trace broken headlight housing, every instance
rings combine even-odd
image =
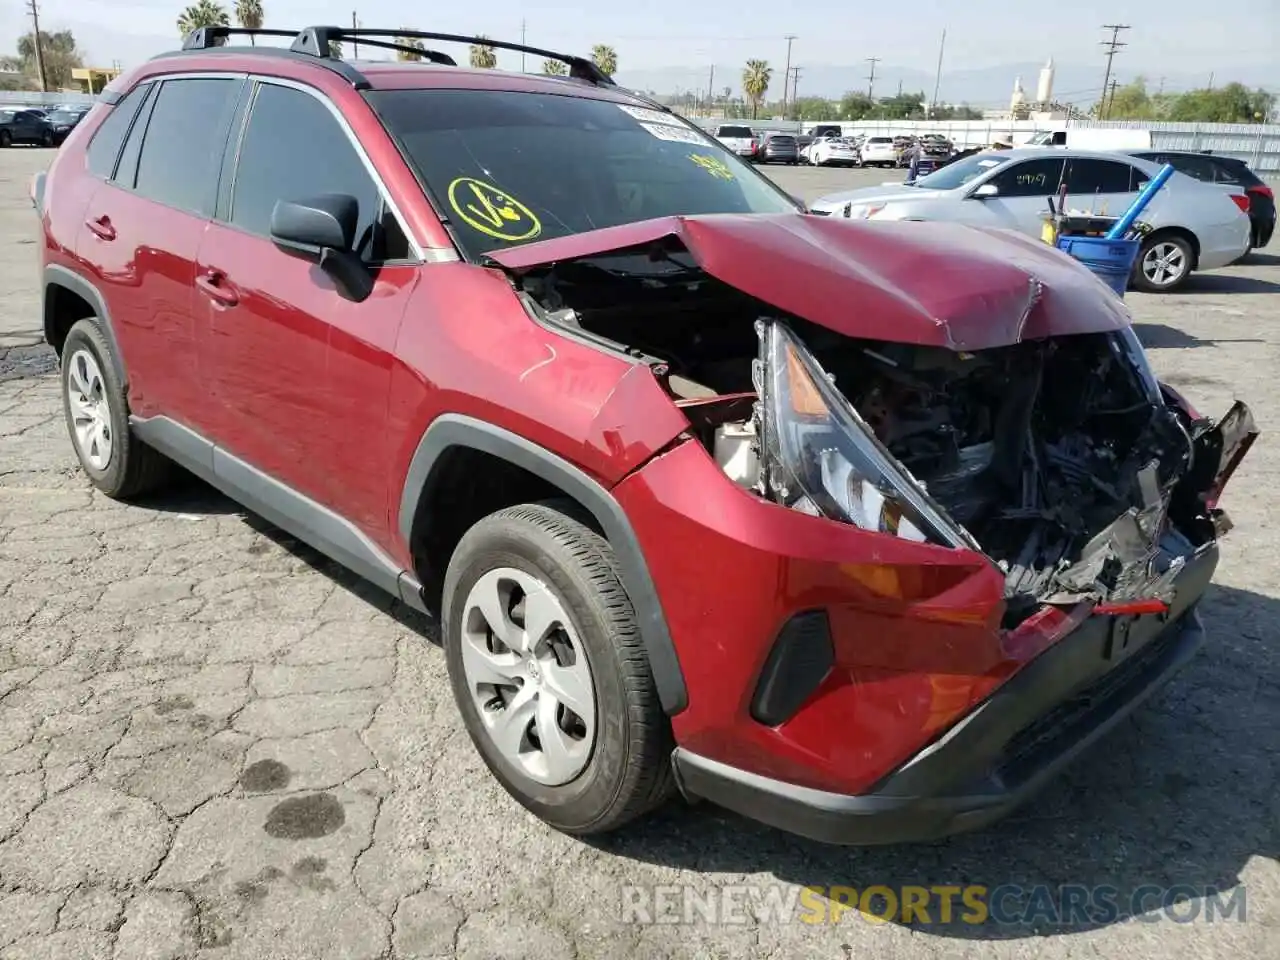
[[[765,497],[790,508],[904,539],[953,547],[980,549],[969,534],[950,520],[913,477],[891,455],[793,332],[780,322],[761,321],[756,324],[762,352],[752,371],[759,402],[762,471],[760,481]]]

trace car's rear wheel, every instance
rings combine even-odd
[[[129,410],[123,387],[116,375],[109,344],[94,319],[82,319],[72,327],[64,342],[61,359],[61,376],[64,413],[69,433],[80,464],[94,485],[112,498],[123,499],[153,490],[168,478],[171,464],[167,459],[132,435],[128,422]]]
[[[572,834],[595,834],[619,827],[663,802],[672,793],[670,726],[659,702],[632,605],[622,585],[611,546],[568,501],[557,501],[508,507],[481,520],[465,534],[450,560],[443,591],[443,640],[452,689],[470,737],[492,773],[518,802],[554,827]]]
[[[0,148],[7,148],[12,146],[13,141],[11,132],[7,130],[0,130]]]
[[[54,134],[50,131],[45,131],[41,137],[41,145],[47,148],[54,147]]]
[[[1149,292],[1166,292],[1174,290],[1184,284],[1190,275],[1194,259],[1194,254],[1190,243],[1182,236],[1170,233],[1153,234],[1142,244],[1133,276],[1133,284],[1137,289]]]

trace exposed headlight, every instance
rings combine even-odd
[[[971,536],[947,518],[915,479],[891,455],[794,334],[780,322],[760,321],[757,326],[762,352],[752,372],[761,401],[761,438],[764,494],[772,500],[799,511],[849,523],[862,529],[893,535],[903,539],[955,547],[978,548]]]

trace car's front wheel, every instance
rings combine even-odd
[[[1133,287],[1148,292],[1169,292],[1182,286],[1191,274],[1194,256],[1191,244],[1182,236],[1170,233],[1157,233],[1146,239],[1141,247],[1133,276]]]
[[[61,381],[65,420],[79,462],[92,483],[111,498],[122,499],[147,492],[161,485],[169,476],[170,462],[159,453],[133,436],[128,423],[129,410],[123,386],[116,375],[110,346],[94,319],[83,319],[74,324],[64,342],[61,358]]]
[[[509,507],[482,519],[465,534],[450,560],[443,593],[443,641],[453,693],[472,741],[493,774],[518,802],[558,830],[585,836],[617,828],[663,802],[672,792],[670,725],[659,702],[632,604],[622,585],[612,548],[570,501],[553,501]]]

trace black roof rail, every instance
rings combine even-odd
[[[322,67],[340,76],[357,90],[368,90],[371,85],[366,76],[352,65],[340,59],[334,58],[321,59],[296,53],[288,48],[264,46],[226,46],[217,45],[207,48],[194,47],[176,52],[162,53],[149,58],[153,61],[164,60],[185,54],[218,55],[232,56],[249,54],[276,57]],[[296,31],[278,31],[292,37],[296,37]],[[162,79],[161,76],[147,79]]]
[[[299,32],[291,48],[296,52],[323,58],[330,58],[330,42],[362,42],[367,37],[384,37],[426,40],[472,44],[525,53],[562,62],[568,66],[570,78],[602,86],[616,86],[615,82],[589,59],[525,45],[479,37],[400,29],[347,28],[335,26],[312,26]],[[391,49],[405,49],[427,56],[425,52],[406,45],[398,45],[390,43]]]
[[[182,50],[203,50],[224,46],[230,36],[260,36],[297,37],[297,31],[273,29],[234,27],[223,25],[216,25],[197,28],[187,35],[182,46]]]

